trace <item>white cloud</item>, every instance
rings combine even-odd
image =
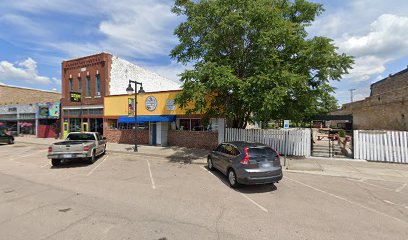
[[[356,82],[366,81],[376,75],[383,73],[386,69],[385,65],[390,62],[397,60],[407,55],[408,55],[408,32],[408,17],[397,16],[389,14],[385,14],[379,17],[374,22],[370,24],[370,29],[366,34],[360,35],[354,35],[344,34],[341,39],[336,40],[336,42],[339,47],[340,52],[344,52],[355,57],[354,69],[351,70],[349,75],[344,76]]]
[[[28,58],[25,60],[14,64],[7,61],[0,61],[0,81],[24,81],[28,83],[43,84],[50,84],[52,80],[48,77],[39,75],[37,69],[37,62],[30,58]]]

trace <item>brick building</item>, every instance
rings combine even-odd
[[[60,114],[59,110],[61,94],[57,92],[34,89],[0,84],[0,129],[14,135],[30,135],[40,137],[55,137],[59,131],[59,118]]]
[[[0,84],[0,105],[9,105],[28,104],[32,104],[46,102],[59,102],[61,97],[61,93],[57,92],[43,90],[20,87],[2,84]]]
[[[341,109],[332,113],[334,115],[345,115],[352,114],[353,118],[353,129],[372,130],[395,130],[408,131],[408,68],[390,76],[384,79],[372,84],[370,96],[363,100],[343,105]]]
[[[65,61],[62,62],[62,97],[61,101],[62,115],[62,133],[65,137],[69,132],[80,131],[92,131],[104,133],[103,121],[104,103],[104,98],[110,95],[125,94],[130,79],[142,82],[143,86],[146,91],[158,91],[175,90],[179,89],[179,85],[176,83],[139,67],[127,61],[103,52],[98,54]],[[72,98],[73,95],[79,96],[78,101]]]

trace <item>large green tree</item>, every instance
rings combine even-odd
[[[193,68],[182,73],[183,91],[175,100],[181,107],[193,112],[215,116],[226,115],[233,127],[244,128],[249,121],[267,121],[273,119],[289,119],[300,121],[320,112],[326,112],[336,105],[335,98],[330,94],[335,90],[329,85],[330,80],[338,80],[350,69],[353,62],[352,58],[344,54],[338,54],[332,40],[321,36],[309,37],[306,29],[323,10],[322,5],[302,0],[289,1],[285,0],[176,0],[172,11],[179,16],[184,16],[185,20],[176,28],[175,33],[180,42],[171,52],[171,57],[184,64],[192,64]]]

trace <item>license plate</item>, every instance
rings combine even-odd
[[[72,154],[63,154],[63,156],[61,157],[66,158],[71,158],[72,156]]]
[[[273,166],[270,164],[272,163],[263,163],[262,162],[261,167],[265,167],[265,168]]]

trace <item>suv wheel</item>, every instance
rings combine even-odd
[[[8,144],[14,144],[14,141],[11,137],[8,141]]]
[[[214,170],[213,161],[212,163],[212,158],[210,157],[209,156],[207,160],[208,168],[209,170],[213,171]]]
[[[230,187],[234,188],[238,186],[238,184],[237,180],[236,175],[233,169],[229,169],[228,172],[228,180]]]
[[[55,166],[59,166],[61,164],[61,160],[59,159],[52,159],[52,165]]]

